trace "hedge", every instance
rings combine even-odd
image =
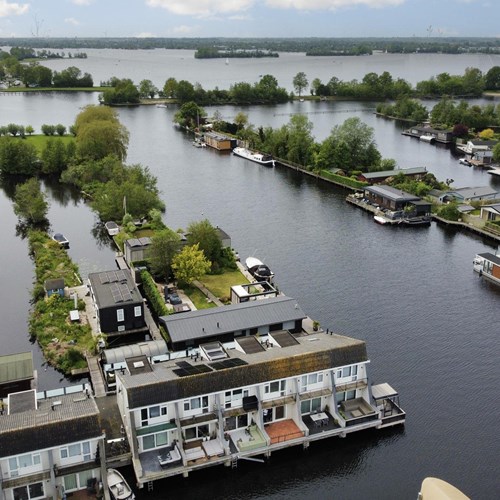
[[[162,295],[158,290],[156,284],[151,275],[147,270],[141,271],[141,275],[143,290],[144,294],[149,302],[153,310],[158,317],[161,316],[168,315],[169,311],[166,306],[164,299]]]

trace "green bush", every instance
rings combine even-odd
[[[169,311],[166,306],[164,301],[164,297],[160,293],[151,275],[148,271],[145,270],[141,272],[141,277],[144,295],[150,304],[153,310],[157,316],[161,316],[168,315]]]
[[[359,181],[351,178],[335,174],[327,170],[321,170],[321,177],[332,180],[340,184],[358,189],[362,189],[364,187],[368,185],[368,183]]]
[[[450,202],[450,203],[440,208],[438,212],[438,215],[443,218],[447,220],[454,221],[458,221],[458,220],[462,215],[460,211],[458,210],[456,202]]]

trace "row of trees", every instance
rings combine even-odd
[[[411,120],[417,122],[422,122],[427,120],[429,113],[426,107],[420,101],[405,96],[403,96],[396,99],[396,101],[392,104],[379,103],[376,108],[378,113],[391,117]]]

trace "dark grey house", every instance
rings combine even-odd
[[[223,342],[231,341],[236,337],[259,334],[264,335],[272,331],[285,330],[295,333],[302,331],[302,321],[306,316],[295,299],[284,296],[279,296],[255,301],[229,305],[217,308],[193,311],[181,314],[160,317],[160,322],[166,329],[170,338],[170,343],[173,350],[178,350],[217,340]]]
[[[431,204],[422,200],[417,196],[400,190],[390,186],[380,185],[375,186],[370,186],[365,188],[365,197],[373,203],[377,204],[381,207],[396,211],[404,210],[408,205],[412,205],[416,215],[424,215],[431,212]]]
[[[109,335],[117,335],[147,331],[147,326],[144,317],[144,307],[143,298],[136,286],[129,270],[117,270],[89,274],[89,280],[90,290],[94,305],[100,331]]]

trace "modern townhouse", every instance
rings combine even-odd
[[[99,449],[103,449],[104,441],[99,420],[99,411],[93,398],[87,393],[64,394],[54,398],[40,399],[34,390],[8,394],[6,408],[0,416],[0,488],[2,500],[22,500],[66,498],[68,494],[82,490],[95,493],[99,488],[102,476]]]
[[[133,465],[139,486],[166,477],[179,474],[188,475],[190,471],[214,465],[236,466],[239,459],[257,456],[268,456],[275,450],[298,445],[306,447],[313,441],[337,436],[344,437],[350,433],[369,428],[379,428],[405,423],[405,414],[399,405],[397,392],[388,384],[372,386],[368,372],[369,363],[365,342],[342,336],[324,333],[292,335],[288,330],[271,331],[265,336],[244,336],[226,344],[212,342],[191,350],[189,356],[151,365],[145,355],[127,359],[127,369],[117,375],[117,401],[131,449]]]

